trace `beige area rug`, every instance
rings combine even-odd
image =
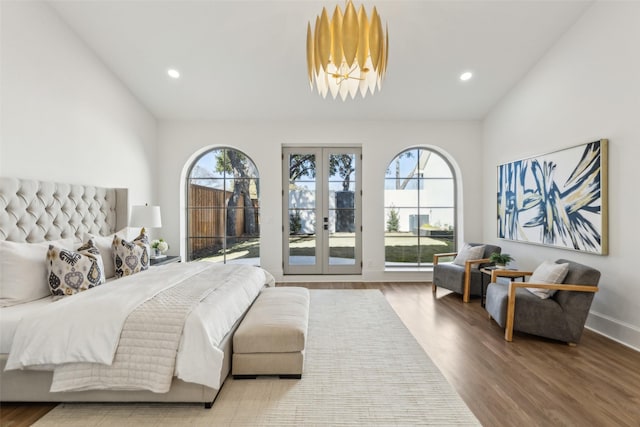
[[[203,409],[202,405],[178,404],[60,404],[35,425],[40,426],[62,425],[68,426],[181,425],[223,426],[300,426],[309,425],[326,426],[357,425],[408,426],[427,425],[448,426],[481,425],[403,324],[379,290],[311,290],[310,320],[303,378],[299,380],[283,380],[267,377],[250,380],[227,379],[211,410]]]

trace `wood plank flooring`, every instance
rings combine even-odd
[[[436,295],[432,295],[430,283],[309,283],[285,284],[319,288],[380,289],[411,332],[484,426],[640,426],[640,353],[590,331],[586,330],[580,343],[576,347],[515,332],[513,343],[503,341],[503,331],[487,314],[477,299],[468,304],[463,304],[460,296],[439,289]],[[56,405],[22,404],[3,404],[0,408],[0,426],[28,426]]]
[[[0,426],[5,427],[16,427],[29,426],[38,420],[56,406],[56,404],[40,403],[2,403],[0,407]]]

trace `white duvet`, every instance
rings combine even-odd
[[[120,279],[47,305],[43,309],[24,318],[18,324],[5,370],[22,369],[54,369],[56,365],[77,362],[89,362],[110,365],[113,359],[122,327],[129,313],[145,301],[176,283],[205,270],[209,270],[213,280],[225,280],[222,284],[198,305],[187,317],[176,361],[175,375],[184,381],[202,384],[215,389],[219,387],[223,353],[218,346],[232,326],[252,302],[265,284],[272,285],[274,281],[272,275],[254,266],[202,263],[178,263],[152,268],[147,271]]]

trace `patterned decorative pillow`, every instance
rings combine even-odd
[[[127,228],[123,228],[117,232],[107,236],[94,235],[86,233],[83,238],[83,242],[87,242],[89,239],[93,239],[96,246],[100,252],[103,261],[106,280],[115,276],[113,249],[112,245],[115,234],[126,237]]]
[[[113,240],[113,257],[115,268],[115,277],[118,278],[134,274],[149,268],[150,247],[148,235],[142,230],[140,235],[130,242],[116,235]]]
[[[50,245],[47,253],[48,281],[49,287],[52,295],[61,297],[75,294],[99,285],[105,282],[104,268],[101,256],[93,240],[90,240],[75,251],[69,250],[52,245]]]

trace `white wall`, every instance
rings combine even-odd
[[[157,180],[162,191],[160,197],[163,219],[163,237],[172,245],[170,252],[177,253],[181,235],[180,215],[184,210],[179,195],[185,191],[184,173],[197,154],[208,148],[219,146],[228,146],[244,151],[256,164],[260,173],[261,243],[261,265],[274,274],[278,280],[397,280],[431,280],[429,273],[410,273],[384,272],[384,175],[389,162],[400,152],[409,147],[422,145],[438,147],[460,169],[456,171],[461,177],[463,186],[460,196],[469,212],[460,225],[461,238],[473,241],[482,237],[481,215],[476,209],[482,204],[480,175],[482,170],[479,122],[242,122],[205,122],[161,121],[158,130],[158,160],[162,167]],[[363,256],[364,264],[362,276],[282,277],[282,201],[281,154],[283,145],[332,145],[336,144],[361,146],[363,157]]]
[[[484,163],[484,240],[502,245],[503,251],[515,255],[519,268],[533,268],[544,259],[568,258],[595,267],[601,271],[600,291],[596,294],[587,326],[640,350],[640,296],[636,249],[640,235],[637,220],[640,207],[638,196],[640,144],[640,54],[638,48],[640,37],[640,2],[603,2],[594,4],[585,14],[512,91],[489,114],[483,125]],[[596,140],[609,138],[609,256],[599,256],[505,241],[496,239],[496,166],[502,163]]]
[[[155,159],[156,122],[154,118],[68,27],[46,3],[32,1],[1,1],[0,120],[0,175],[62,182],[88,184],[109,187],[129,187],[132,203],[152,202]]]
[[[230,146],[246,152],[257,164],[261,178],[262,265],[282,280],[281,187],[281,145],[361,145],[364,158],[363,276],[297,277],[287,276],[285,280],[430,280],[430,274],[384,272],[384,219],[383,176],[389,161],[399,152],[411,146],[432,146],[441,150],[454,164],[463,189],[458,196],[465,214],[459,226],[460,240],[495,242],[517,258],[518,266],[531,269],[542,260],[564,257],[595,266],[602,271],[601,290],[596,296],[587,325],[635,348],[640,348],[640,293],[636,288],[638,281],[634,267],[638,202],[640,139],[640,56],[636,47],[640,36],[640,4],[636,2],[597,2],[516,87],[494,108],[482,125],[476,122],[161,122],[157,129],[155,119],[45,3],[0,1],[0,175],[129,188],[131,203],[160,203],[163,209],[163,237],[172,244],[171,253],[179,251],[184,172],[197,153],[214,146]],[[610,139],[609,187],[610,255],[602,257],[504,241],[496,238],[495,165],[509,161],[598,139]]]

